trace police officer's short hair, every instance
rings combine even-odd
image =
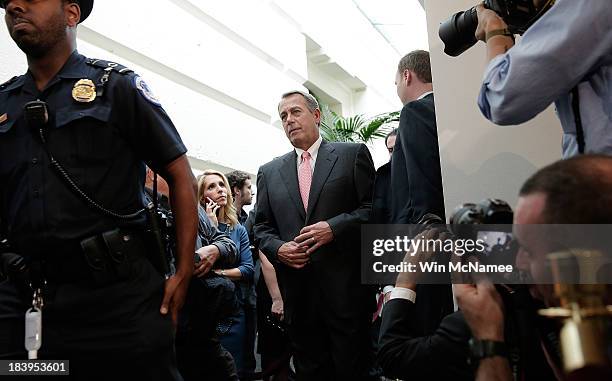
[[[247,173],[242,171],[236,170],[226,174],[233,196],[234,194],[234,187],[241,189],[243,188],[247,180],[251,179],[251,176]]]
[[[406,70],[408,70],[415,73],[419,80],[424,83],[432,83],[432,76],[431,71],[430,56],[429,52],[422,50],[416,50],[409,53],[403,57],[400,61],[398,65],[398,72],[402,73]]]
[[[298,90],[295,90],[285,93],[281,96],[281,100],[283,100],[293,95],[300,95],[305,99],[308,109],[312,112],[316,109],[320,109],[320,107],[318,102],[316,98],[310,94],[303,91]],[[278,106],[279,108],[280,106],[280,101]]]

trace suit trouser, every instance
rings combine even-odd
[[[312,291],[304,299],[305,308],[300,309],[303,313],[298,312],[293,315],[289,327],[289,334],[293,350],[295,367],[298,380],[363,380],[370,379],[369,371],[373,361],[373,352],[370,333],[370,326],[371,314],[364,310],[363,313],[350,313],[346,311],[334,311],[326,306],[321,305],[321,298]]]
[[[42,312],[42,346],[39,352],[39,359],[51,359],[70,360],[70,377],[60,377],[61,380],[109,380],[114,379],[183,380],[176,369],[173,328],[170,315],[162,316],[159,311],[163,294],[163,279],[145,258],[135,258],[131,264],[131,278],[104,286],[97,287],[82,283],[49,284],[45,307]],[[26,359],[24,345],[24,316],[33,296],[20,293],[13,283],[6,281],[0,283],[0,358],[13,359]]]

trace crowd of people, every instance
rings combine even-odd
[[[419,224],[446,219],[430,58],[428,51],[414,50],[399,61],[395,77],[398,98],[403,104],[398,128],[384,138],[391,160],[376,171],[367,145],[324,141],[319,131],[322,115],[317,99],[306,91],[291,91],[281,95],[277,113],[293,150],[260,166],[256,180],[256,196],[248,172],[223,173],[210,168],[194,178],[181,137],[159,102],[141,77],[121,64],[81,56],[76,49],[77,26],[91,14],[94,0],[0,0],[10,35],[28,59],[28,72],[0,86],[0,360],[70,360],[70,378],[81,380],[131,379],[146,380],[379,380],[384,377],[403,379],[518,380],[611,379],[610,355],[584,373],[569,371],[559,348],[559,328],[553,320],[538,316],[539,309],[559,304],[551,285],[500,286],[479,280],[469,284],[452,284],[451,278],[431,285],[414,274],[400,273],[394,284],[366,285],[361,282],[361,228],[367,224]],[[478,5],[476,38],[486,43],[488,64],[478,102],[484,116],[501,125],[526,121],[555,101],[564,132],[563,159],[539,170],[521,187],[513,219],[516,226],[535,224],[612,224],[612,23],[612,7],[603,0],[589,2],[588,8],[572,0],[559,0],[530,27],[517,45],[501,15]],[[515,266],[532,281],[545,271],[552,243],[519,229],[512,233],[519,247]],[[450,233],[429,227],[424,235],[433,239]],[[257,371],[256,353],[261,354],[261,371]],[[257,197],[250,213],[244,211]],[[580,10],[580,18],[567,18]]]

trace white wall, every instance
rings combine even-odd
[[[107,0],[96,2],[92,14],[79,28],[79,51],[87,56],[117,61],[133,69],[146,79],[175,123],[189,150],[190,161],[196,172],[211,166],[223,170],[239,169],[255,174],[260,165],[291,149],[278,120],[276,108],[280,95],[285,91],[307,87],[313,88],[338,103],[344,115],[359,113],[375,114],[400,109],[393,84],[393,75],[399,56],[349,0],[313,0],[306,2],[290,0]],[[0,31],[0,83],[26,71],[25,58],[2,27]],[[387,160],[385,156],[374,152],[378,165]]]
[[[551,107],[532,121],[519,126],[503,127],[492,125],[481,115],[476,102],[486,62],[484,44],[480,43],[457,58],[453,58],[444,54],[443,45],[438,36],[438,25],[455,12],[469,8],[478,2],[474,0],[437,1],[425,0],[434,84],[438,131],[440,143],[443,181],[447,213],[463,202],[476,201],[489,197],[502,198],[514,206],[519,188],[526,178],[539,168],[561,158],[561,127]]]

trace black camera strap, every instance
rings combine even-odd
[[[539,10],[535,8],[535,7],[532,2],[531,6],[533,6],[533,11],[531,12],[535,12],[535,14],[522,28],[523,30],[521,34],[522,34],[529,28],[537,21],[542,17],[544,13],[549,12],[547,11],[555,4],[556,0],[548,0],[545,4],[541,6]]]
[[[585,154],[585,140],[583,127],[581,119],[579,94],[578,85],[572,89],[572,107],[573,111],[576,130],[576,137],[578,148],[579,154]]]

